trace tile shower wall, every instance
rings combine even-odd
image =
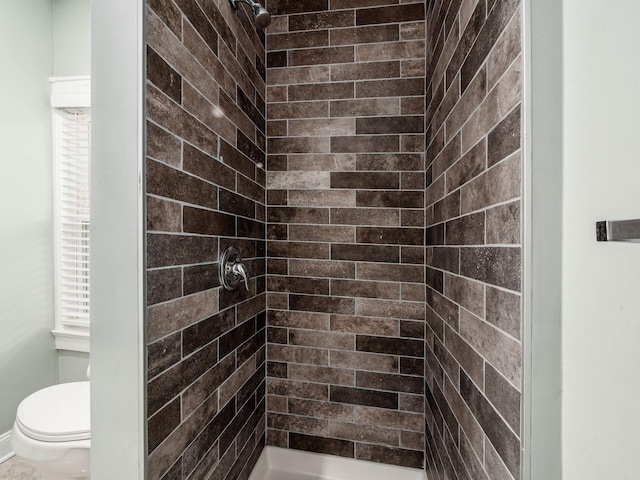
[[[265,342],[265,173],[260,167],[265,163],[265,76],[263,39],[257,35],[243,8],[235,15],[227,0],[148,0],[146,17],[147,69],[146,83],[147,143],[146,178],[147,208],[147,307],[148,374],[147,393],[148,433],[148,479],[246,479],[264,446],[266,353]],[[230,293],[219,286],[217,261],[222,250],[234,244],[243,255],[251,273],[248,292],[240,288]]]
[[[424,223],[425,3],[370,0],[267,1],[274,18],[267,35],[268,229],[268,353],[267,444],[413,467],[423,466],[424,438],[424,343],[425,311]]]
[[[517,0],[436,0],[427,2],[427,170],[426,187],[427,249],[426,417],[427,431],[426,468],[430,479],[519,479],[521,463],[521,388],[522,384],[521,273],[522,83],[521,2]]]

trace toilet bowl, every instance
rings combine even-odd
[[[89,381],[60,384],[35,392],[20,403],[11,435],[11,445],[17,456],[41,472],[43,480],[89,479],[90,455],[90,406]]]

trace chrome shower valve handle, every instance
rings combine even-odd
[[[248,273],[246,268],[243,263],[234,263],[232,267],[232,273],[236,275],[236,276],[240,276],[244,281],[244,285],[245,285],[247,291],[249,291],[248,280]]]
[[[219,265],[219,272],[220,282],[226,290],[230,291],[235,289],[243,282],[247,291],[249,291],[248,278],[249,280],[249,274],[248,270],[244,264],[240,255],[237,249],[233,247],[229,247],[224,252],[220,258]]]

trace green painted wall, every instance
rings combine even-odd
[[[0,152],[3,170],[0,180],[0,296],[0,383],[2,390],[0,397],[0,434],[11,429],[18,403],[31,392],[56,382],[58,375],[54,341],[51,333],[54,311],[53,285],[52,224],[51,114],[49,104],[49,77],[53,69],[53,8],[51,0],[0,1],[0,63],[3,67],[0,83]]]
[[[54,10],[54,27],[53,31],[54,39],[54,59],[53,76],[62,76],[90,75],[90,0],[53,0]]]
[[[0,2],[0,65],[6,67],[0,81],[0,154],[3,172],[0,176],[0,329],[0,435],[11,429],[18,403],[33,391],[58,382],[83,380],[89,359],[87,354],[72,352],[56,352],[52,331],[54,320],[53,225],[52,195],[51,121],[49,76],[89,75],[90,71],[90,31],[89,0],[22,0]]]

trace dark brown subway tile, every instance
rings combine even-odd
[[[355,346],[355,337],[353,334],[334,332],[290,329],[289,334],[289,344],[294,345],[307,346],[321,348],[326,348],[334,350],[353,350]]]
[[[521,395],[517,388],[512,385],[489,364],[485,365],[485,385],[484,392],[487,398],[495,407],[500,414],[507,422],[513,431],[518,435],[520,431],[520,415]]]
[[[296,295],[290,295],[289,302],[289,306],[292,310],[305,311],[320,312],[338,314],[345,314],[347,315],[355,313],[355,299],[351,298],[338,298],[322,296]]]
[[[459,304],[463,307],[477,315],[483,315],[485,302],[484,297],[485,286],[481,283],[464,277],[446,274],[445,277],[445,290],[447,298]]]
[[[304,31],[306,35],[311,31],[319,29],[331,29],[345,27],[349,27],[354,25],[355,19],[352,11],[330,11],[307,13],[289,16],[289,31]]]
[[[174,365],[181,360],[181,332],[176,332],[147,346],[147,374],[150,379],[168,368]]]
[[[356,10],[356,24],[361,25],[382,24],[399,22],[420,21],[424,21],[425,17],[425,7],[424,3],[417,3],[413,4],[399,5],[374,8],[366,8]]]
[[[420,209],[424,203],[424,193],[420,191],[397,190],[393,191],[358,190],[356,193],[356,207],[384,207],[413,208]]]
[[[267,53],[267,69],[271,68],[286,67],[288,63],[288,57],[286,49],[281,51],[271,51]]]
[[[281,55],[286,59],[287,51],[292,49],[310,47],[325,47],[329,45],[329,36],[327,30],[317,30],[319,31],[300,32],[277,34],[269,35],[269,48],[282,51],[285,55]],[[276,67],[281,66],[287,66],[288,61],[283,63],[281,60],[280,65],[275,65]]]
[[[356,166],[357,171],[424,171],[424,155],[421,153],[416,154],[406,153],[386,153],[380,154],[366,153],[357,155]]]
[[[379,390],[385,390],[408,393],[419,394],[424,393],[424,381],[422,377],[382,373],[368,372],[357,371],[356,374],[356,386],[358,387]]]
[[[267,244],[267,251],[269,256],[288,258],[313,259],[329,259],[330,255],[329,244],[309,242],[283,242],[269,241]]]
[[[151,82],[176,102],[181,103],[182,99],[182,79],[180,75],[154,50],[147,45],[146,66],[146,70],[147,80]]]
[[[352,28],[346,28],[334,31],[331,35],[331,45],[349,45],[370,44],[376,42],[397,42],[399,39],[399,30],[398,25],[391,25],[385,25],[363,26]],[[376,78],[374,75],[367,78]]]
[[[504,30],[516,10],[519,6],[520,2],[516,0],[507,0],[509,1],[496,2],[495,7],[488,12],[487,18],[461,69],[461,84],[463,91],[470,82],[481,64],[482,64]]]
[[[236,235],[236,221],[234,216],[202,209],[184,206],[183,211],[183,228],[185,233],[192,233],[204,235],[215,235],[232,237]]]
[[[235,323],[234,312],[231,308],[192,325],[183,330],[182,337],[182,348],[185,355],[187,355],[216,339],[233,327]]]
[[[355,240],[355,227],[350,226],[312,225],[289,225],[289,238],[294,241],[323,241],[346,242],[351,242]]]
[[[455,247],[436,247],[432,248],[432,255],[430,265],[436,268],[454,273],[460,273],[461,264],[460,255],[460,249]]]
[[[328,365],[328,351],[311,348],[285,345],[277,345],[271,344],[268,348],[268,355],[271,360],[276,361],[285,362],[291,364],[326,365]],[[316,398],[315,393],[311,391],[308,393],[315,395],[310,397],[299,393],[294,396],[300,396],[303,398]]]
[[[399,299],[400,295],[399,285],[393,283],[375,282],[368,282],[348,280],[331,279],[331,294],[335,296],[348,297],[395,299]]]
[[[294,449],[318,453],[322,453],[351,458],[354,458],[354,442],[345,440],[327,438],[301,434],[293,432],[289,434],[289,447]]]
[[[398,209],[390,209],[374,208],[370,209],[354,208],[331,208],[331,223],[335,225],[382,225],[391,227],[400,225],[400,213]]]
[[[331,172],[331,188],[368,189],[366,190],[377,189],[399,189],[399,176],[397,172]]]
[[[424,245],[425,238],[423,229],[419,228],[397,228],[375,227],[357,227],[356,232],[356,241],[359,243],[384,244],[419,245]]]
[[[147,156],[179,168],[181,163],[182,147],[180,139],[169,132],[161,128],[149,121],[146,122],[146,145],[147,149],[146,152]]]
[[[148,423],[147,446],[149,452],[153,452],[156,447],[165,440],[170,433],[179,425],[181,420],[180,403],[179,397],[175,399],[149,419]]]
[[[358,135],[363,134],[390,134],[419,133],[424,130],[424,117],[420,116],[402,116],[398,117],[378,117],[356,118],[356,132]]]
[[[308,416],[312,416],[334,420],[345,421],[349,421],[353,420],[354,414],[353,407],[349,405],[342,405],[331,402],[327,402],[295,398],[292,397],[287,399],[287,403],[288,413],[296,415]]]
[[[519,104],[489,133],[487,141],[488,145],[487,150],[488,162],[488,166],[491,167],[517,150],[521,147],[521,105]]]
[[[147,308],[147,342],[153,342],[214,314],[219,311],[219,291],[215,289],[211,289],[185,297],[178,298],[169,302],[152,306]]]
[[[400,113],[398,105],[398,99],[393,96],[389,98],[376,98],[374,95],[373,98],[365,98],[354,100],[332,100],[327,109],[331,117],[352,117],[382,115],[397,115]]]
[[[315,102],[275,103],[270,104],[267,114],[267,118],[272,119],[310,118],[329,117],[329,102],[325,101],[313,101]],[[270,154],[275,153],[272,149],[268,149]]]
[[[375,80],[361,81],[356,83],[356,98],[381,97],[401,97],[422,95],[424,92],[424,79],[393,79],[391,80]]]
[[[329,280],[304,278],[305,277],[296,277],[270,276],[267,281],[267,284],[269,291],[307,294],[318,295],[329,295]]]
[[[321,137],[310,137],[312,138],[295,137],[287,138],[275,137],[268,139],[268,150],[272,153],[329,153],[332,149],[329,138]]]
[[[330,399],[332,402],[355,405],[362,405],[396,410],[398,407],[398,393],[385,392],[359,388],[355,388],[332,385],[330,388]]]
[[[293,66],[308,65],[336,64],[353,62],[355,57],[354,47],[349,47],[340,46],[338,47],[314,48],[289,51],[289,65]]]
[[[394,337],[399,335],[399,323],[397,319],[374,318],[359,316],[332,315],[330,321],[330,327],[332,331],[339,331],[373,335],[386,336]],[[397,352],[386,352],[394,356]]]
[[[463,213],[469,212],[480,208],[484,208],[490,205],[519,197],[520,193],[521,167],[519,155],[515,155],[495,166],[463,187],[461,194],[461,208]]]
[[[354,98],[354,82],[341,82],[339,83],[309,84],[299,85],[291,85],[288,89],[288,101],[321,100],[326,100],[347,99]]]
[[[372,136],[351,136],[331,137],[330,142],[330,151],[333,153],[351,153],[374,152],[394,152],[399,150],[399,137],[396,135],[376,135]]]
[[[218,240],[213,237],[206,237],[179,235],[147,234],[147,267],[149,268],[206,262],[211,263],[217,260]]]
[[[341,262],[343,261],[329,260],[325,261],[321,260],[300,260],[290,259],[289,274],[294,275],[322,277],[343,279],[341,278],[355,278],[355,263],[351,261]]]
[[[409,450],[401,448],[396,448],[380,445],[373,445],[362,443],[358,443],[356,447],[356,459],[363,460],[414,468],[423,468],[423,451]]]
[[[168,269],[150,270],[147,275],[147,305],[151,305],[163,302],[182,296],[182,272],[180,268],[170,268]]]
[[[295,0],[269,0],[268,8],[272,15],[289,15],[298,13],[315,12],[324,11],[328,10],[328,0],[308,0],[303,3]]]
[[[250,179],[253,179],[255,175],[255,163],[244,154],[237,148],[221,138],[219,152],[219,160],[232,169]],[[240,193],[240,181],[243,177],[240,175],[236,175],[236,192]]]
[[[486,142],[482,140],[466,153],[446,172],[447,192],[452,192],[468,182],[485,171],[487,161],[486,146]]]
[[[365,335],[356,335],[356,351],[401,355],[420,357],[424,355],[424,345],[422,341],[410,339],[392,338],[380,337]]]
[[[357,370],[374,371],[385,373],[393,373],[398,372],[399,367],[397,356],[348,351],[332,351],[330,354],[330,365],[345,368],[349,368]]]
[[[163,23],[167,25],[177,38],[181,38],[182,24],[182,13],[176,5],[172,2],[168,2],[161,0],[148,0],[147,5],[162,19]]]
[[[521,240],[521,225],[520,220],[521,216],[520,207],[520,202],[516,201],[508,204],[492,208],[486,212],[486,244],[519,244]]]
[[[515,247],[480,247],[478,248],[462,248],[460,253],[461,261],[461,274],[477,280],[501,287],[516,291],[520,291],[521,265],[521,252],[519,248]]]
[[[184,170],[190,173],[229,190],[234,191],[236,187],[236,173],[219,159],[210,156],[188,144],[184,144],[183,159]]]
[[[504,461],[512,475],[519,476],[520,466],[520,455],[519,442],[516,436],[507,426],[483,395],[469,379],[465,375],[461,375],[460,393],[469,406],[496,450]]]
[[[211,155],[215,155],[217,151],[217,137],[205,126],[190,114],[180,108],[180,106],[164,95],[161,91],[148,84],[146,91],[147,91],[147,100],[146,104],[149,119],[166,129],[175,135],[182,138],[197,147]]]
[[[189,175],[158,162],[151,160],[147,160],[146,170],[147,193],[179,201],[214,209],[217,208],[218,193],[216,187],[195,177]]]
[[[460,191],[458,190],[444,197],[433,205],[433,219],[434,223],[439,223],[459,216],[461,211],[460,208]]]
[[[335,82],[360,80],[365,79],[379,79],[400,78],[400,65],[398,61],[388,61],[386,62],[373,62],[335,65],[331,67],[331,80]]]
[[[483,245],[485,242],[485,215],[483,211],[478,213],[457,218],[446,223],[446,245]]]
[[[373,262],[394,263],[399,263],[399,248],[395,246],[356,245],[351,244],[331,244],[331,260],[343,260]]]
[[[387,429],[374,426],[363,425],[359,425],[351,423],[331,422],[330,429],[331,436],[344,439],[383,444],[388,445],[395,446],[399,444],[399,432],[391,429]]]
[[[488,286],[486,289],[486,320],[492,324],[508,333],[517,339],[521,339],[521,300],[520,295]]]

